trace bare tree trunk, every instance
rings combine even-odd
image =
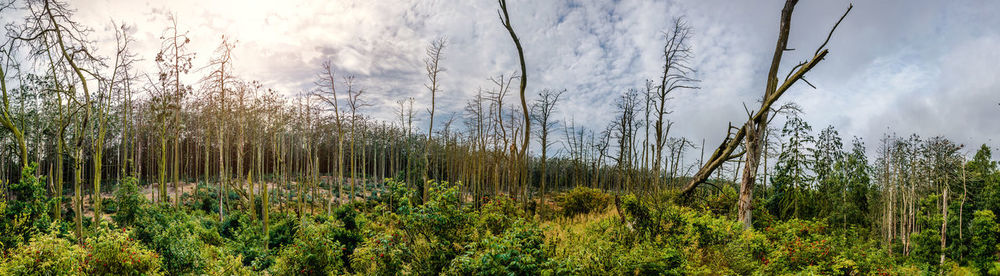
[[[528,107],[525,97],[525,93],[527,82],[527,78],[525,61],[523,49],[520,42],[511,25],[506,0],[499,0],[502,13],[501,20],[504,26],[508,31],[516,47],[520,63],[520,69],[521,73],[519,78],[520,82],[520,98],[523,115],[524,125],[522,145],[518,155],[517,166],[521,166],[521,186],[526,185],[529,181],[530,176],[527,175],[527,157],[526,155],[530,140],[531,126],[529,119]]]

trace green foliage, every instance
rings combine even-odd
[[[920,201],[920,208],[917,217],[917,223],[920,227],[920,231],[912,235],[911,239],[914,247],[911,256],[915,261],[927,265],[931,270],[936,271],[940,262],[941,246],[940,248],[942,219],[939,203],[940,195],[936,194],[932,194],[927,196]]]
[[[417,190],[413,190],[409,189],[406,182],[390,179],[386,179],[385,183],[384,183],[386,191],[379,194],[378,202],[387,206],[388,210],[396,212],[400,207],[410,206],[410,197],[416,197]]]
[[[169,274],[179,274],[200,271],[204,268],[205,262],[201,255],[201,250],[207,246],[219,246],[223,244],[223,239],[218,232],[207,227],[214,227],[214,221],[209,218],[193,215],[165,206],[149,206],[141,209],[141,214],[137,218],[132,235],[135,239],[139,240],[162,255],[164,267]]]
[[[270,213],[269,233],[264,235],[261,222],[237,210],[229,211],[223,221],[203,210],[149,204],[140,193],[134,178],[127,178],[115,193],[113,219],[117,228],[98,227],[96,232],[87,234],[86,246],[73,246],[74,237],[66,237],[66,224],[55,223],[40,229],[31,218],[34,203],[46,203],[43,185],[21,185],[16,201],[0,201],[0,213],[9,214],[14,203],[29,214],[5,217],[3,232],[11,233],[13,229],[33,229],[30,235],[4,235],[31,238],[31,243],[18,242],[2,256],[1,275],[67,274],[148,274],[247,275],[266,273],[278,275],[320,275],[343,274],[382,275],[570,275],[587,274],[620,275],[631,274],[674,275],[693,274],[772,275],[800,274],[845,275],[946,273],[951,274],[1000,273],[998,239],[1000,228],[985,196],[996,174],[992,161],[981,156],[967,165],[969,192],[965,205],[952,193],[948,218],[941,218],[939,195],[923,190],[916,217],[919,231],[911,235],[911,254],[890,256],[870,227],[877,197],[859,140],[852,151],[835,158],[810,157],[809,163],[826,164],[824,177],[795,176],[794,167],[777,168],[786,172],[774,176],[774,188],[759,195],[772,201],[755,205],[754,229],[745,229],[731,218],[736,192],[731,185],[723,185],[689,206],[673,205],[670,192],[654,196],[622,195],[619,199],[597,189],[577,188],[556,196],[557,210],[541,220],[527,214],[526,207],[504,196],[482,201],[482,205],[463,204],[458,185],[428,181],[428,201],[414,205],[416,193],[403,182],[388,181],[375,198],[343,205],[323,214]],[[946,262],[939,266],[941,219],[948,219]],[[41,197],[32,197],[35,189],[42,188]],[[831,192],[816,192],[823,185]],[[40,181],[25,177],[23,182]],[[614,199],[617,208],[608,208]]]
[[[656,237],[661,233],[662,229],[659,221],[657,220],[662,216],[654,216],[653,211],[637,197],[633,195],[627,195],[622,202],[622,209],[624,213],[621,215],[624,220],[628,221],[629,226],[635,229],[635,232],[645,237]],[[676,216],[676,213],[672,213],[667,216],[671,215]],[[667,213],[674,210],[667,210]]]
[[[489,234],[479,241],[471,243],[465,247],[465,252],[453,260],[448,269],[447,274],[462,275],[537,275],[545,266],[548,260],[548,255],[543,245],[544,239],[542,232],[535,224],[526,222],[521,219],[514,222],[506,224],[506,229],[497,235]]]
[[[33,163],[22,169],[20,180],[9,187],[12,200],[0,199],[0,211],[2,211],[2,218],[0,218],[0,230],[4,230],[0,236],[0,249],[4,250],[15,247],[24,242],[29,240],[32,235],[45,232],[52,221],[50,217],[50,209],[52,202],[47,195],[44,178],[39,178],[34,175],[37,164]]]
[[[730,185],[724,185],[716,192],[714,192],[707,196],[703,206],[700,207],[717,215],[724,216],[731,216],[735,215],[738,196],[737,191]]]
[[[271,224],[269,228],[268,248],[279,248],[292,243],[298,230],[299,222],[293,215],[286,213],[275,213],[271,218]]]
[[[414,257],[410,249],[411,241],[402,230],[396,227],[397,217],[392,213],[388,213],[364,224],[363,235],[365,239],[355,248],[351,257],[351,266],[356,272],[368,275],[386,275],[403,274],[410,271],[408,263]],[[347,251],[350,248],[344,247],[340,249]]]
[[[227,218],[228,224],[224,223],[220,231],[220,236],[227,239],[225,248],[235,256],[220,256],[219,259],[224,259],[228,262],[238,259],[242,262],[241,266],[245,265],[255,270],[262,270],[271,265],[272,260],[269,255],[266,247],[267,242],[262,232],[262,226],[258,223],[252,220],[246,215],[240,212],[233,212]],[[225,270],[231,270],[227,262],[224,266],[210,265],[210,267],[217,266],[215,269],[225,268]]]
[[[112,217],[117,224],[121,226],[134,226],[138,215],[141,214],[143,206],[147,205],[148,203],[144,196],[140,194],[138,186],[138,179],[131,177],[126,177],[123,182],[114,193],[117,210]]]
[[[513,225],[515,221],[522,221],[525,215],[523,210],[517,206],[515,201],[500,197],[502,198],[486,202],[475,214],[475,220],[472,227],[481,235],[498,235],[504,232],[509,227]]]
[[[997,257],[1000,252],[1000,245],[998,245],[998,236],[1000,236],[1000,226],[996,221],[996,217],[992,211],[988,210],[975,211],[974,217],[970,225],[971,242],[970,243],[970,258],[972,263],[983,272],[987,272],[991,274],[996,273],[990,271],[995,271],[1000,265],[1000,259]]]
[[[430,240],[438,240],[444,242],[459,240],[462,236],[465,229],[471,221],[471,217],[467,208],[463,207],[459,199],[460,194],[456,186],[449,187],[446,183],[430,182],[428,201],[424,205],[417,206],[413,209],[412,213],[404,218],[404,223],[414,230],[416,233]]]
[[[276,259],[272,268],[275,274],[280,275],[335,275],[343,272],[344,266],[341,256],[344,252],[343,246],[334,238],[334,226],[328,223],[318,224],[307,221],[297,232],[293,243],[283,248]]]
[[[580,186],[573,189],[557,197],[556,202],[563,211],[563,215],[569,217],[573,217],[580,214],[585,214],[597,211],[603,211],[609,204],[611,200],[611,196],[599,190]]]
[[[101,227],[94,235],[86,239],[82,246],[73,244],[69,241],[51,233],[33,237],[30,243],[22,245],[0,258],[0,275],[162,275],[161,259],[156,252],[148,249],[137,241],[129,237],[129,230],[125,229],[118,230]]]
[[[812,164],[809,155],[809,145],[815,141],[809,133],[812,129],[807,123],[797,116],[789,116],[782,130],[782,136],[787,139],[781,146],[781,151],[775,169],[775,173],[772,178],[773,192],[767,203],[769,211],[776,217],[783,220],[793,218],[811,218],[813,214],[810,190],[806,188],[813,179],[807,173]]]
[[[402,224],[406,226],[405,230],[411,242],[409,246],[415,256],[412,260],[411,265],[414,273],[421,274],[432,274],[440,272],[449,264],[452,259],[460,253],[461,245],[467,242],[469,237],[467,230],[473,220],[471,213],[467,208],[462,206],[459,200],[459,192],[456,186],[450,186],[445,183],[441,183],[430,181],[428,189],[428,200],[422,205],[414,207],[412,212],[402,217]]]
[[[186,208],[195,210],[199,210],[210,213],[214,212],[218,213],[218,186],[214,185],[207,185],[203,182],[199,182],[197,187],[196,192],[189,193],[185,193],[182,201]]]
[[[968,189],[974,192],[971,198],[972,204],[983,210],[990,210],[995,214],[1000,213],[1000,173],[997,169],[997,162],[991,160],[992,153],[990,148],[984,144],[975,155],[972,160],[967,163],[966,167],[968,182]]]
[[[30,243],[21,245],[0,257],[0,275],[85,275],[90,269],[90,262],[86,260],[87,254],[83,248],[65,239],[59,238],[52,234],[45,234],[32,237]]]
[[[552,254],[546,273],[559,275],[591,273],[600,275],[653,274],[679,275],[683,272],[685,260],[677,245],[669,244],[664,239],[654,238],[636,238],[639,234],[621,222],[618,216],[614,215],[587,222],[579,232],[571,228],[553,233],[549,240],[549,246],[557,248]]]
[[[245,261],[242,255],[238,255],[228,254],[226,251],[216,247],[209,247],[203,250],[202,256],[208,261],[203,272],[208,275],[255,275],[254,271],[251,270],[251,267],[245,266]]]
[[[874,242],[868,242],[866,236],[858,236],[838,235],[832,232],[825,222],[792,219],[762,230],[772,248],[760,259],[764,265],[761,271],[767,274],[781,274],[799,271],[809,271],[820,274],[862,274],[871,274],[889,271],[892,266],[892,261]]]
[[[161,260],[159,255],[138,242],[129,237],[127,227],[120,230],[101,227],[100,231],[88,239],[84,245],[89,251],[86,260],[91,266],[87,274],[110,275],[156,275],[161,274]]]

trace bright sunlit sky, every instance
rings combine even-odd
[[[78,11],[76,18],[96,31],[92,34],[106,52],[112,50],[111,19],[134,26],[135,52],[145,59],[143,68],[154,73],[152,62],[169,12],[177,14],[181,30],[189,30],[197,69],[206,65],[223,34],[238,40],[234,56],[238,76],[290,94],[311,90],[322,61],[331,60],[341,74],[356,74],[373,106],[364,111],[380,119],[394,121],[395,101],[412,96],[424,125],[430,94],[424,87],[423,50],[438,36],[450,40],[444,54],[442,88],[438,101],[441,118],[461,113],[462,105],[480,88],[491,88],[490,76],[517,73],[518,65],[515,48],[498,19],[496,1],[204,1],[198,0],[140,1],[82,0],[70,2]],[[671,103],[672,137],[684,136],[712,147],[722,139],[728,122],[741,123],[746,117],[743,105],[756,106],[764,87],[765,77],[776,39],[781,1],[509,1],[513,24],[527,53],[529,102],[540,89],[568,89],[554,116],[600,131],[613,116],[613,100],[629,88],[640,88],[660,70],[663,36],[674,17],[685,16],[695,33],[692,42],[701,90],[679,92]],[[1000,136],[1000,27],[1000,1],[895,1],[858,1],[829,44],[830,55],[806,76],[818,89],[799,83],[782,98],[800,104],[815,133],[828,125],[836,126],[847,145],[853,136],[863,137],[871,152],[883,133],[916,134],[926,137],[943,135],[965,145],[968,154],[984,142],[995,147]],[[799,50],[786,53],[781,75],[798,62],[808,59],[849,3],[845,1],[801,1],[794,12],[789,47]],[[189,77],[192,82],[207,72],[198,70]]]

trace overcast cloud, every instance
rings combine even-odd
[[[479,88],[490,88],[489,76],[517,73],[518,63],[514,46],[498,20],[495,1],[203,1],[197,0],[145,1],[82,0],[71,3],[79,9],[77,19],[95,29],[95,39],[112,42],[109,19],[135,25],[136,50],[150,69],[168,13],[176,13],[182,30],[189,30],[198,68],[204,65],[224,34],[239,41],[234,56],[239,76],[260,81],[289,95],[312,89],[314,77],[324,59],[332,61],[343,74],[356,74],[373,105],[365,111],[380,119],[393,120],[394,101],[413,96],[420,112],[430,103],[423,73],[424,49],[438,36],[450,40],[444,54],[440,114],[456,113]],[[764,90],[764,80],[774,46],[782,1],[509,1],[512,22],[526,50],[529,100],[542,89],[568,89],[555,116],[592,129],[602,129],[613,116],[613,100],[626,89],[643,87],[645,80],[655,78],[661,66],[662,32],[670,29],[672,19],[683,15],[694,29],[695,66],[702,89],[680,92],[670,105],[674,112],[668,117],[676,122],[671,134],[714,145],[720,141],[729,122],[745,121],[744,105],[755,106]],[[1000,1],[895,1],[859,1],[829,43],[830,55],[806,76],[818,89],[798,83],[783,99],[803,106],[805,119],[817,130],[832,124],[848,142],[851,136],[861,136],[871,148],[884,133],[929,136],[943,135],[967,146],[968,153],[985,143],[995,147],[1000,133],[1000,66],[1000,16]],[[782,72],[807,59],[826,36],[828,30],[848,6],[848,1],[801,1],[794,14],[789,46],[799,50],[786,53]]]

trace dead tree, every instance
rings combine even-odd
[[[541,148],[540,171],[540,196],[541,198],[539,202],[544,204],[546,188],[546,161],[548,148],[553,142],[549,140],[549,136],[556,123],[551,121],[551,116],[560,97],[566,90],[557,91],[546,89],[539,93],[539,97],[532,106],[533,112],[533,118],[535,122],[540,128],[538,132],[540,138],[539,140]]]
[[[426,51],[425,68],[428,79],[430,83],[425,85],[431,93],[431,106],[428,112],[430,116],[427,137],[423,155],[423,159],[425,167],[423,171],[422,200],[425,203],[428,199],[428,170],[432,169],[428,158],[432,138],[436,95],[439,90],[438,74],[444,70],[439,67],[442,52],[446,44],[446,39],[440,38],[434,41]]]
[[[342,187],[343,181],[343,150],[344,132],[342,119],[339,110],[339,104],[336,89],[336,85],[335,72],[330,62],[327,61],[322,64],[323,71],[318,75],[318,79],[315,83],[320,89],[314,94],[327,104],[332,106],[333,110],[337,135],[337,161],[338,173],[337,184],[338,188],[337,203],[338,207],[343,197],[343,191]],[[328,92],[330,96],[323,95]],[[325,91],[329,88],[329,92]]]
[[[783,53],[793,49],[788,49],[787,45],[792,13],[797,0],[787,0],[782,11],[778,38],[774,54],[768,75],[767,85],[761,105],[757,111],[752,114],[748,111],[749,120],[740,127],[729,126],[727,136],[709,158],[681,191],[685,198],[690,198],[699,184],[705,182],[711,173],[725,162],[732,159],[740,157],[745,152],[733,153],[745,141],[746,162],[740,191],[739,202],[738,220],[742,222],[746,228],[751,227],[751,209],[752,189],[755,181],[757,169],[759,165],[761,138],[766,130],[769,114],[772,110],[772,106],[794,83],[801,79],[805,81],[804,75],[821,61],[829,51],[825,47],[837,26],[850,11],[851,7],[844,13],[830,31],[825,41],[817,49],[810,60],[797,64],[789,73],[780,85],[777,76]]]
[[[522,186],[528,182],[526,171],[526,164],[527,160],[526,155],[531,133],[529,118],[529,114],[527,103],[525,99],[525,92],[527,80],[525,60],[522,46],[511,24],[507,6],[506,0],[498,0],[501,10],[498,14],[502,23],[510,35],[516,47],[520,63],[520,67],[521,73],[519,78],[520,82],[520,98],[523,115],[524,127],[522,145],[519,154],[519,164],[522,168]]]
[[[179,32],[176,16],[172,14],[168,17],[170,24],[161,35],[161,44],[155,60],[161,68],[160,81],[169,87],[170,93],[166,93],[169,104],[169,112],[172,117],[169,123],[171,130],[169,137],[173,141],[172,148],[173,166],[172,180],[175,191],[175,206],[179,206],[180,202],[179,173],[179,155],[178,151],[181,131],[180,120],[181,107],[185,96],[191,91],[190,87],[182,85],[180,79],[182,74],[188,73],[192,67],[192,61],[194,54],[187,51],[187,47],[190,42],[186,32]],[[164,157],[161,166],[166,167]],[[166,155],[165,151],[160,155]],[[161,176],[160,182],[164,181]],[[160,139],[167,139],[167,136]]]
[[[692,50],[687,41],[691,36],[691,28],[684,22],[682,17],[674,20],[673,29],[668,33],[664,33],[665,42],[663,52],[663,71],[658,85],[653,89],[647,89],[647,94],[652,92],[656,95],[646,95],[652,99],[656,118],[654,125],[655,140],[653,170],[656,174],[655,185],[659,188],[661,164],[663,158],[662,154],[672,122],[665,122],[664,116],[672,112],[666,110],[666,103],[670,98],[671,93],[681,89],[699,89],[695,84],[700,81],[688,75],[694,74],[694,69],[689,66],[690,59],[693,58]]]
[[[211,58],[209,68],[214,68],[203,80],[208,98],[214,98],[217,118],[216,123],[217,131],[216,136],[219,149],[219,215],[220,221],[224,221],[224,214],[223,201],[225,193],[225,185],[227,185],[227,174],[225,158],[226,154],[226,139],[224,130],[226,129],[226,120],[221,118],[226,118],[229,108],[226,104],[227,98],[227,90],[233,90],[233,87],[237,85],[237,81],[232,72],[232,58],[231,54],[235,45],[229,41],[227,37],[223,36],[220,44],[216,50],[216,57]]]

